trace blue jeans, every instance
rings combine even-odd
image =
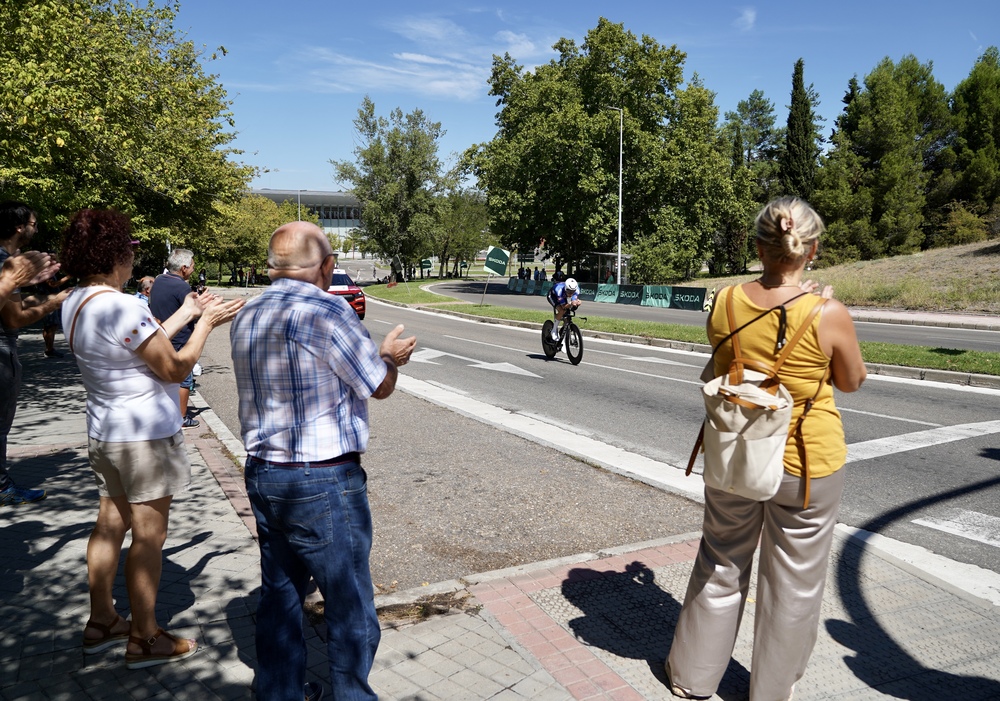
[[[328,657],[334,701],[368,701],[378,698],[367,682],[380,637],[369,564],[373,530],[367,496],[367,477],[359,462],[352,461],[329,467],[286,467],[248,457],[245,471],[246,485],[257,524],[261,557],[262,586],[257,615],[257,698],[263,701],[302,701],[305,678],[307,652],[303,629],[303,602],[310,574],[325,599]]]

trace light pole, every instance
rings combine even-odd
[[[301,221],[301,190],[297,190],[297,195],[298,213],[297,217],[298,221]]]
[[[618,197],[618,230],[617,263],[617,284],[622,285],[622,263],[621,259],[622,239],[622,219],[623,169],[623,108],[606,106],[605,109],[619,111],[620,130],[619,149],[619,177],[618,182],[619,186]]]

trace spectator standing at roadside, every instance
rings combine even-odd
[[[824,225],[817,213],[802,199],[787,197],[771,201],[756,218],[756,248],[764,269],[758,279],[722,291],[718,297],[732,303],[732,316],[715,309],[707,321],[707,334],[716,350],[709,362],[712,377],[725,373],[734,359],[734,348],[727,335],[768,309],[773,312],[746,326],[739,334],[741,360],[773,363],[776,341],[791,336],[807,322],[806,332],[781,369],[780,380],[793,396],[792,426],[801,419],[801,430],[790,433],[784,455],[784,474],[777,493],[769,500],[757,501],[706,486],[701,541],[665,668],[672,694],[685,698],[713,697],[729,664],[746,604],[755,550],[760,549],[749,696],[756,701],[790,699],[796,682],[802,677],[816,641],[827,568],[845,478],[843,469],[847,453],[842,421],[834,402],[834,387],[843,392],[856,392],[867,376],[848,308],[833,299],[829,286],[821,291],[826,303],[814,316],[810,313],[825,301],[802,292],[815,290],[816,284],[802,279],[805,267],[815,256]]]
[[[231,327],[231,349],[238,392],[241,433],[248,454],[245,471],[246,486],[257,524],[261,557],[262,583],[257,615],[257,696],[266,700],[311,699],[322,697],[322,687],[305,681],[307,651],[303,632],[302,605],[310,575],[324,596],[328,660],[335,699],[376,699],[367,680],[380,637],[369,564],[372,534],[365,473],[359,462],[369,437],[367,398],[388,398],[395,386],[398,366],[408,362],[416,338],[399,339],[403,326],[394,327],[377,348],[347,302],[327,293],[336,263],[329,241],[318,226],[299,221],[280,227],[271,237],[268,259],[269,287],[241,311]]]
[[[137,290],[134,296],[144,302],[148,305],[152,288],[154,282],[154,278],[150,276],[146,276],[141,278],[138,284]]]
[[[168,258],[166,271],[155,279],[149,301],[149,307],[154,317],[162,323],[180,309],[185,299],[192,292],[189,281],[194,271],[194,253],[188,249],[178,248],[173,250]],[[180,385],[179,396],[179,409],[184,429],[196,427],[201,423],[188,415],[188,403],[191,389],[194,383],[194,375],[190,373]],[[172,337],[171,342],[176,352],[187,343],[196,324],[192,321],[185,326]]]
[[[0,505],[13,505],[33,502],[43,499],[46,495],[44,490],[17,487],[10,477],[7,456],[7,439],[14,419],[21,382],[21,365],[17,352],[18,330],[35,322],[59,308],[63,301],[70,294],[68,290],[51,295],[43,302],[30,298],[22,298],[19,287],[15,287],[0,303]],[[18,262],[8,263],[9,259],[16,258],[20,248],[30,242],[37,229],[37,216],[32,209],[22,202],[9,201],[0,203],[0,264],[7,271]]]

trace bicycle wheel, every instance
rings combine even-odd
[[[581,362],[583,354],[583,345],[582,334],[579,328],[574,324],[570,323],[567,330],[565,342],[566,344],[566,351],[570,361],[573,365],[577,365]]]
[[[542,345],[544,354],[548,358],[552,358],[559,352],[559,343],[551,340],[551,334],[554,324],[551,319],[546,321],[543,323],[542,334]]]

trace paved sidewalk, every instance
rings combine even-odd
[[[86,462],[81,390],[72,360],[41,362],[46,384],[24,396],[10,440],[14,475],[24,486],[44,486],[51,495],[41,504],[0,510],[0,701],[75,699],[250,699],[255,658],[253,618],[259,584],[258,556],[238,470],[206,426],[187,432],[194,473],[194,488],[174,502],[157,615],[170,629],[199,639],[204,649],[180,664],[126,671],[122,648],[84,657],[79,644],[88,611],[85,550],[98,499]],[[488,573],[378,599],[384,605],[439,592],[469,593],[460,609],[411,624],[386,624],[371,681],[383,699],[476,701],[480,699],[670,699],[661,671],[698,543],[697,533]],[[840,535],[833,554],[817,646],[795,699],[1000,699],[1000,609],[922,577],[859,542]],[[751,581],[750,601],[728,672],[716,698],[733,701],[747,698],[754,591]],[[321,636],[310,628],[310,678],[329,685]],[[117,594],[122,609],[127,599],[120,576]],[[22,347],[41,342],[27,337]]]

